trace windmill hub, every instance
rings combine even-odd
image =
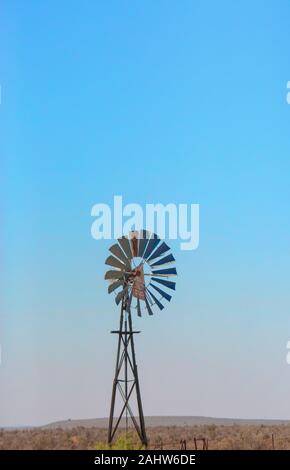
[[[133,281],[131,282],[134,282],[134,278],[136,277],[140,277],[141,275],[141,267],[138,267],[132,270],[132,271],[129,279]]]
[[[118,334],[118,342],[117,357],[113,387],[109,423],[108,442],[111,443],[119,426],[124,418],[127,430],[130,418],[137,432],[142,443],[147,447],[147,441],[135,353],[134,334],[139,332],[133,331],[131,312],[135,312],[141,317],[146,311],[151,317],[156,306],[161,311],[164,307],[163,300],[170,301],[172,297],[169,292],[175,289],[175,283],[167,278],[177,275],[176,268],[168,265],[176,262],[170,251],[170,247],[156,235],[144,230],[138,232],[130,232],[128,237],[121,237],[110,249],[111,255],[107,258],[106,263],[111,268],[106,272],[105,277],[109,282],[108,292],[115,294],[116,305],[121,305],[119,330],[112,332]],[[118,418],[114,418],[117,391],[123,400],[123,405]],[[131,404],[135,393],[138,412],[138,418],[135,418]]]

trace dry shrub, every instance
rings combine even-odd
[[[271,426],[263,425],[231,425],[223,426],[210,424],[212,425],[186,426],[164,426],[147,428],[147,432],[150,443],[149,448],[160,448],[163,442],[163,449],[180,449],[180,440],[186,440],[187,444],[187,449],[194,449],[193,438],[206,438],[209,442],[209,449],[231,449],[235,450],[246,449],[272,449],[272,434],[274,434],[275,449],[290,449],[290,425]],[[7,449],[33,449],[37,450],[62,449],[78,450],[83,449],[95,449],[97,444],[101,442],[105,444],[107,437],[107,430],[94,427],[77,427],[70,429],[54,428],[56,429],[37,428],[22,430],[0,430],[0,450]],[[138,445],[138,439],[135,444]]]

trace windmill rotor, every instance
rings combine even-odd
[[[164,309],[163,300],[170,301],[172,296],[167,292],[175,289],[175,282],[167,279],[177,275],[176,268],[172,266],[176,260],[170,251],[170,247],[155,234],[144,230],[138,231],[130,232],[128,237],[122,236],[110,249],[111,255],[106,259],[105,263],[109,268],[105,275],[105,279],[109,281],[108,293],[115,293],[115,297],[117,306],[123,298],[132,294],[130,308],[140,316],[147,312],[147,314],[152,315],[154,305],[160,310]]]

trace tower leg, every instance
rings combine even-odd
[[[118,341],[117,356],[115,370],[115,375],[113,381],[112,395],[111,399],[110,412],[109,420],[108,437],[108,443],[111,444],[113,436],[112,437],[113,425],[113,421],[115,405],[116,396],[116,392],[118,381],[120,358],[121,347],[122,341],[122,336],[123,335],[119,334]],[[123,327],[123,319],[124,315],[123,310],[123,305],[121,309],[120,322],[120,331],[122,331]]]
[[[133,362],[134,373],[136,385],[136,390],[138,409],[139,418],[140,422],[141,440],[142,444],[146,446],[147,448],[148,442],[146,434],[145,423],[142,404],[140,389],[139,381],[138,372],[136,361],[135,351],[134,340],[133,334],[132,333],[131,344],[131,350]],[[129,327],[130,331],[133,331],[131,313],[129,316]]]
[[[145,423],[143,412],[138,373],[136,361],[134,341],[134,334],[140,332],[133,331],[131,314],[130,310],[126,311],[124,302],[122,302],[120,321],[120,327],[118,331],[112,331],[112,333],[118,334],[118,345],[115,372],[113,383],[111,403],[109,420],[108,439],[108,443],[111,444],[114,438],[116,432],[119,427],[122,418],[125,413],[126,431],[128,427],[128,418],[129,416],[143,445],[147,446],[148,442],[146,434]],[[118,391],[123,401],[123,406],[115,424],[114,419],[115,405]],[[130,400],[133,396],[133,391],[136,395],[138,411],[138,417],[134,417],[130,404]]]

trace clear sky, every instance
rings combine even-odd
[[[290,221],[289,217],[290,177],[290,107],[286,101],[286,85],[290,77],[290,5],[288,0],[197,1],[29,1],[5,0],[1,2],[1,212],[1,301],[0,338],[3,359],[0,369],[0,425],[40,424],[60,419],[108,416],[117,339],[108,332],[118,324],[118,311],[103,279],[109,241],[96,241],[91,238],[91,207],[98,202],[112,203],[113,195],[123,195],[124,203],[200,203],[200,245],[197,251],[180,251],[178,242],[171,242],[179,274],[176,294],[170,305],[152,318],[133,319],[142,332],[138,337],[137,352],[145,415],[197,415],[254,418],[290,418],[290,367],[286,362],[286,344],[290,337]]]

